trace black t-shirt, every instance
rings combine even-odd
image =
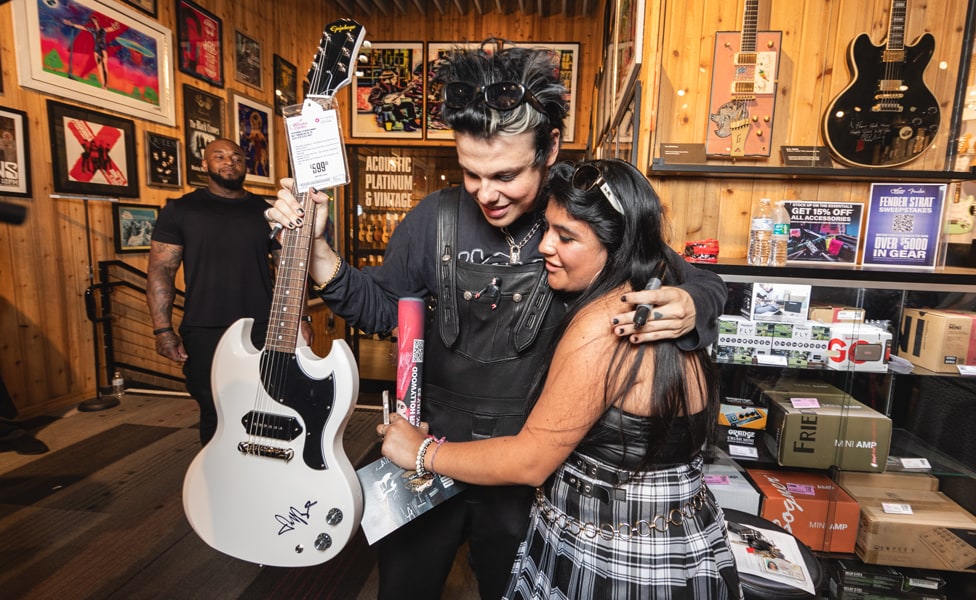
[[[204,189],[199,189],[169,203],[160,212],[152,237],[153,241],[182,246],[185,284],[186,288],[184,325],[202,327],[224,327],[241,318],[249,317],[263,323],[269,319],[273,289],[269,255],[275,243],[268,239],[269,229],[262,212],[269,206],[259,197],[250,193],[239,199],[221,198]]]

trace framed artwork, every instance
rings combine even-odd
[[[206,145],[219,137],[226,137],[224,127],[224,99],[187,84],[183,84],[184,139],[186,174],[186,183],[192,186],[205,187],[210,182],[207,170],[203,163],[203,156]]]
[[[577,109],[579,61],[579,43],[546,43],[520,42],[509,44],[514,47],[535,48],[544,48],[552,52],[553,65],[567,90],[566,100],[568,112],[564,120],[564,142],[571,143],[575,138],[575,121]],[[453,135],[450,130],[439,118],[441,106],[441,91],[434,85],[428,84],[426,97],[427,101],[425,131],[428,139],[451,139]],[[427,47],[427,74],[429,82],[435,76],[437,63],[447,53],[454,49],[477,47],[481,44],[466,44],[451,42],[428,42]]]
[[[258,89],[263,89],[263,72],[262,47],[260,43],[239,31],[235,31],[235,79],[241,82]]]
[[[158,206],[114,202],[113,207],[114,239],[116,253],[125,253],[146,252],[150,249],[152,233],[160,210]]]
[[[625,110],[625,100],[632,91],[637,79],[642,61],[642,52],[645,6],[645,0],[616,0],[615,39],[615,58],[614,62],[616,70],[614,111]]]
[[[289,62],[277,54],[273,55],[273,72],[275,99],[275,113],[279,116],[283,116],[282,107],[296,104],[298,102],[297,91],[297,69],[295,65]]]
[[[26,113],[18,110],[0,107],[0,196],[31,197],[31,186],[29,162],[29,146],[27,120]]]
[[[354,107],[351,132],[353,137],[367,137],[423,139],[424,91],[423,42],[398,42],[386,43],[374,42],[371,46],[365,63],[359,63],[352,87]]]
[[[233,137],[245,152],[246,162],[246,181],[251,183],[275,186],[273,163],[273,111],[272,107],[235,93],[232,98],[231,116],[233,120],[230,128],[233,132]]]
[[[224,78],[222,56],[222,20],[190,0],[176,0],[177,21],[179,46],[178,59],[180,71],[219,87],[224,87]]]
[[[47,100],[48,121],[50,129],[50,142],[52,147],[55,191],[83,195],[136,197],[139,193],[136,154],[135,125],[133,121],[54,101]]]
[[[453,139],[453,131],[441,120],[442,96],[441,86],[433,82],[437,72],[437,67],[444,56],[457,49],[470,49],[480,47],[478,43],[444,42],[427,42],[426,47],[426,57],[425,75],[426,79],[424,131],[427,139]]]
[[[126,115],[174,126],[175,112],[171,31],[145,15],[110,0],[61,0],[54,2],[31,0],[13,0],[14,22],[20,24],[14,28],[19,83],[24,87],[100,107],[109,107]]]
[[[158,10],[157,4],[157,0],[122,0],[127,4],[136,8],[150,16],[156,18]]]
[[[147,171],[147,185],[152,187],[169,188],[182,188],[180,149],[180,141],[174,138],[147,131],[145,147]]]

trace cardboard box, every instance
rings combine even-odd
[[[758,515],[761,497],[759,492],[745,474],[743,470],[726,454],[716,447],[716,455],[712,463],[704,464],[704,480],[720,507],[738,510],[753,515]]]
[[[828,577],[828,598],[839,600],[870,598],[874,599],[891,598],[909,598],[917,600],[937,600],[944,599],[945,580],[936,573],[914,569],[866,564],[856,558],[834,558],[829,561],[826,570]]]
[[[892,334],[876,326],[858,323],[832,323],[828,353],[827,366],[832,369],[850,371],[887,372],[891,351]]]
[[[916,489],[849,485],[845,489],[862,506],[855,551],[865,563],[931,569],[976,572],[976,518],[941,492]]]
[[[814,321],[804,321],[793,323],[780,323],[774,324],[771,354],[786,356],[788,365],[792,367],[802,367],[825,366],[827,357],[830,338],[830,325]]]
[[[826,323],[853,322],[863,322],[865,317],[865,312],[863,308],[847,307],[842,307],[827,305],[819,305],[817,306],[811,306],[808,316],[810,320]]]
[[[958,373],[958,365],[976,365],[976,313],[959,311],[949,311],[906,308],[903,312],[899,338],[898,355],[916,365],[932,371]]]
[[[728,444],[733,445],[755,447],[767,423],[767,408],[747,398],[725,396],[721,404],[718,419],[720,436],[724,438]]]
[[[781,526],[815,551],[850,553],[854,551],[859,513],[858,503],[838,485],[825,475],[816,473],[754,469],[748,469],[747,473],[762,493],[762,504],[759,516]]]
[[[876,473],[841,471],[837,471],[834,475],[834,480],[843,487],[859,487],[894,488],[910,489],[928,491],[939,491],[939,481],[937,477],[926,473],[914,473],[894,472]]]
[[[769,399],[769,409],[766,442],[780,465],[787,466],[824,469],[835,466],[842,470],[880,472],[884,470],[889,451],[892,424],[890,418],[857,401],[836,388],[828,393],[812,394],[801,386],[794,391],[765,391],[764,395]]]
[[[762,283],[745,284],[741,314],[749,319],[759,321],[781,321],[794,322],[807,320],[812,285],[805,285]]]

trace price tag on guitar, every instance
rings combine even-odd
[[[293,158],[293,169],[296,190],[306,192],[312,187],[320,189],[343,185],[349,182],[349,177],[345,159],[345,150],[335,103],[331,102],[332,107],[327,109],[314,100],[308,99],[301,107],[300,114],[285,118],[286,130]]]

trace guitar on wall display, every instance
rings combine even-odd
[[[923,80],[924,71],[934,53],[935,39],[931,33],[924,33],[911,46],[904,43],[908,0],[892,0],[887,39],[883,45],[875,46],[867,33],[860,34],[849,44],[848,63],[854,79],[831,103],[823,118],[823,131],[826,144],[838,160],[851,166],[868,167],[885,167],[901,165],[915,159],[933,143],[940,124],[940,110],[938,102]]]
[[[183,507],[193,529],[210,546],[233,557],[263,565],[296,567],[320,564],[336,556],[358,530],[363,508],[362,488],[341,443],[358,395],[359,380],[356,362],[345,340],[334,340],[327,358],[316,357],[299,333],[305,297],[315,211],[307,192],[311,185],[323,189],[350,182],[333,96],[338,89],[350,82],[350,61],[357,56],[366,30],[353,20],[340,20],[327,25],[307,80],[311,83],[304,104],[284,107],[285,128],[289,135],[289,153],[296,182],[296,198],[306,206],[307,225],[295,230],[284,230],[265,348],[258,351],[249,340],[254,319],[240,319],[221,338],[214,359],[212,381],[218,417],[217,433],[190,464],[184,480]]]
[[[759,0],[746,0],[741,32],[716,32],[709,111],[710,122],[706,138],[706,155],[711,157],[756,158],[770,157],[771,152],[771,138],[776,96],[778,56],[781,47],[782,31],[757,31]]]

